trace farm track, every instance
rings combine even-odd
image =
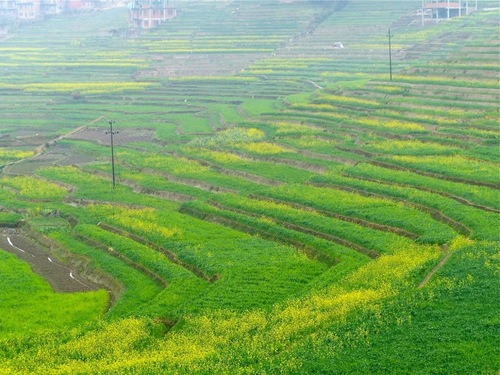
[[[275,242],[287,244],[295,248],[312,260],[321,262],[329,267],[336,265],[340,261],[327,254],[300,241],[289,238],[288,237],[274,234],[262,229],[227,218],[223,216],[205,212],[191,207],[182,206],[179,211],[180,212],[197,218],[203,220],[223,225],[228,227],[248,234],[253,236],[257,235],[261,237]]]
[[[62,293],[69,293],[96,290],[100,288],[100,286],[85,278],[83,278],[75,267],[65,265],[52,255],[49,250],[30,238],[23,230],[15,229],[0,229],[0,247],[5,250],[15,255],[20,259],[28,263],[34,272],[39,275],[47,281],[55,292]]]
[[[32,174],[33,172],[31,167],[29,172],[15,171],[10,171],[14,168],[30,163],[36,163],[39,169],[43,166],[62,165],[65,160],[69,159],[68,155],[63,152],[59,153],[55,152],[59,149],[57,147],[58,142],[65,139],[69,139],[85,129],[87,129],[87,125],[83,125],[76,128],[65,134],[63,134],[38,146],[34,151],[34,155],[16,161],[8,164],[1,168],[0,169],[0,174],[21,175]],[[103,117],[101,116],[93,121],[98,121]]]
[[[437,264],[425,277],[419,284],[416,289],[420,289],[422,288],[427,284],[435,273],[446,263],[453,253],[451,252],[446,252],[441,258]]]

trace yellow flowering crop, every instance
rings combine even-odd
[[[283,147],[279,145],[268,142],[252,142],[248,143],[241,143],[237,145],[239,147],[251,152],[263,155],[272,155],[289,152],[290,150]]]
[[[48,199],[60,199],[67,193],[66,189],[54,183],[33,177],[27,176],[19,176],[17,177],[5,177],[0,180],[0,185],[7,185],[17,190],[19,195],[20,196],[25,198],[41,200]]]
[[[141,91],[148,87],[152,86],[157,84],[150,82],[65,82],[63,83],[36,83],[24,85],[20,87],[26,91],[33,92],[79,92],[83,94],[97,94],[127,91]]]
[[[0,148],[0,160],[18,160],[30,157],[34,155],[34,151],[24,151],[5,148]]]

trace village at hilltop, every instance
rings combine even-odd
[[[88,12],[119,6],[128,6],[129,10],[128,15],[130,27],[146,29],[155,28],[165,21],[173,18],[177,15],[177,11],[175,7],[170,5],[169,0],[136,0],[125,3],[112,0],[0,0],[0,34],[7,34],[9,25],[32,21],[40,20],[50,16],[65,13]]]

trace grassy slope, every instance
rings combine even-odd
[[[107,297],[105,291],[82,293],[54,293],[49,284],[33,272],[25,263],[20,261],[13,255],[1,250],[0,255],[0,284],[2,307],[0,314],[0,320],[1,334],[3,338],[16,338],[66,330],[74,325],[85,324],[93,321],[100,316],[107,306]]]

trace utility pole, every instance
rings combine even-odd
[[[110,134],[111,153],[112,167],[112,182],[113,190],[115,187],[115,174],[114,155],[114,145],[113,138],[114,134],[117,134],[118,132],[113,131],[113,124],[116,122],[113,120],[108,121],[108,122],[110,126],[110,131],[107,131],[106,134]]]
[[[389,26],[388,34],[387,35],[389,39],[389,57],[390,75],[390,81],[392,81],[392,55],[391,38],[395,35],[391,34],[391,30]]]
[[[425,7],[424,0],[422,0],[421,17],[422,15],[422,27],[426,26],[425,25]]]

